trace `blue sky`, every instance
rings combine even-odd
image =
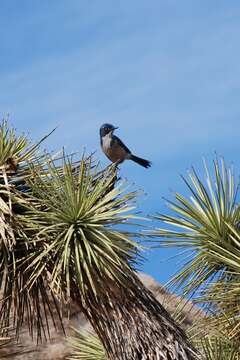
[[[132,151],[138,155],[153,160],[152,169],[146,170],[130,162],[121,165],[121,175],[137,188],[144,189],[147,195],[139,199],[139,206],[144,215],[167,211],[162,197],[172,198],[171,190],[187,193],[179,175],[184,174],[192,164],[201,172],[203,155],[211,161],[214,157],[214,152],[224,156],[227,162],[234,164],[237,174],[239,170],[240,94],[240,1],[204,0],[181,0],[121,1],[93,0],[89,1],[71,0],[32,1],[28,0],[0,0],[0,79],[1,83],[0,112],[2,116],[9,114],[11,123],[20,130],[28,132],[34,141],[58,125],[57,130],[45,145],[50,150],[57,150],[64,145],[67,151],[82,151],[84,147],[90,152],[97,150],[97,157],[101,159],[103,167],[109,163],[100,151],[98,129],[102,123],[109,122],[119,126],[118,134]],[[176,259],[166,263],[165,258],[173,255],[175,251],[155,250],[146,254],[147,259],[142,269],[164,283],[174,271]]]

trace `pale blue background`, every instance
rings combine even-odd
[[[186,193],[179,174],[184,174],[192,164],[201,172],[203,155],[212,160],[215,152],[224,156],[229,163],[233,162],[238,174],[239,167],[240,95],[240,1],[202,0],[153,0],[109,1],[53,0],[49,1],[25,0],[0,0],[0,112],[2,116],[10,114],[11,123],[19,129],[28,132],[34,141],[58,125],[58,131],[46,142],[47,149],[56,150],[64,145],[68,151],[82,151],[84,147],[90,152],[96,150],[103,166],[109,164],[100,151],[98,129],[103,122],[110,122],[120,127],[118,134],[136,154],[152,160],[153,166],[149,171],[130,162],[122,165],[121,174],[137,187],[144,189],[148,196],[140,198],[139,204],[143,214],[152,214],[166,211],[162,196],[172,198],[171,189]],[[164,283],[174,271],[176,259],[166,263],[165,258],[173,255],[174,251],[157,250],[146,254],[147,260],[141,268]]]

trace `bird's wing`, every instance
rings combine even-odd
[[[131,152],[127,147],[117,136],[113,135],[112,138],[112,142],[116,141],[128,154],[131,154]]]

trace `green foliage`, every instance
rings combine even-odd
[[[24,135],[17,136],[14,129],[9,129],[7,122],[3,122],[0,128],[0,234],[0,288],[3,299],[0,305],[0,326],[9,327],[11,320],[18,334],[23,322],[27,320],[30,332],[33,336],[36,330],[38,340],[49,335],[49,315],[55,325],[56,315],[61,322],[61,316],[58,299],[68,303],[72,295],[78,296],[84,301],[87,291],[94,295],[109,279],[122,286],[127,286],[127,275],[135,261],[139,247],[137,243],[130,239],[131,233],[125,231],[119,227],[135,217],[129,213],[134,208],[130,204],[136,196],[135,192],[127,193],[121,183],[117,182],[116,169],[112,166],[100,172],[91,157],[83,157],[78,161],[64,154],[55,159],[49,154],[39,153],[39,143],[31,145]]]
[[[70,337],[68,340],[70,346],[71,346],[72,350],[71,355],[66,359],[73,360],[106,360],[107,358],[103,347],[100,341],[97,336],[92,333],[88,331],[81,331],[74,329],[74,336]]]
[[[223,160],[215,160],[214,165],[214,174],[212,178],[206,164],[205,165],[206,182],[201,180],[193,168],[189,173],[189,179],[183,178],[191,194],[190,199],[178,193],[175,194],[175,202],[168,201],[168,205],[173,214],[168,215],[160,215],[156,218],[168,226],[157,230],[152,235],[162,237],[161,246],[173,246],[184,250],[180,255],[184,262],[182,269],[176,274],[169,284],[174,289],[182,289],[184,295],[194,295],[194,302],[205,304],[208,315],[200,325],[205,330],[205,334],[200,334],[197,343],[207,359],[217,359],[221,360],[230,359],[239,359],[239,353],[235,342],[239,342],[240,334],[239,312],[240,306],[240,234],[239,230],[240,210],[238,199],[239,184],[235,179],[232,169],[227,168]]]
[[[34,158],[36,150],[39,144],[31,145],[30,141],[27,139],[25,135],[21,135],[17,136],[15,131],[13,128],[9,128],[7,121],[2,121],[0,128],[0,166],[5,167],[7,171],[11,166],[11,162],[15,162],[15,166],[22,165],[23,161],[28,161]]]
[[[190,200],[177,193],[175,195],[176,202],[168,202],[169,207],[176,215],[163,215],[157,216],[157,219],[166,224],[170,225],[170,228],[156,230],[155,235],[167,239],[161,242],[163,246],[175,246],[191,252],[188,256],[184,252],[184,256],[187,261],[181,272],[174,278],[173,283],[181,286],[184,285],[184,292],[188,294],[198,289],[199,287],[206,286],[211,279],[211,285],[213,280],[224,281],[228,281],[231,272],[237,270],[234,264],[234,260],[239,259],[240,255],[239,246],[233,239],[231,227],[237,230],[239,222],[239,207],[237,203],[238,187],[235,183],[233,174],[231,169],[227,169],[222,159],[221,165],[218,161],[214,161],[214,179],[211,179],[207,166],[205,166],[206,174],[206,187],[197,175],[194,169],[189,172],[190,181],[184,178],[186,184],[191,193]]]
[[[104,173],[97,173],[95,168],[92,172],[92,164],[91,159],[81,159],[77,173],[72,171],[73,166],[69,159],[63,158],[63,166],[58,167],[49,159],[46,176],[36,175],[31,183],[34,197],[31,207],[26,215],[27,222],[24,230],[35,233],[35,250],[30,259],[31,263],[26,269],[35,269],[28,281],[31,287],[47,267],[50,277],[49,283],[52,288],[56,285],[61,288],[64,283],[69,294],[71,288],[70,279],[74,279],[80,288],[82,293],[87,289],[91,288],[92,292],[96,293],[96,279],[105,277],[121,283],[123,273],[129,270],[129,265],[136,255],[137,244],[131,240],[122,232],[113,229],[111,225],[118,225],[133,217],[132,215],[122,215],[133,209],[126,204],[135,197],[136,193],[131,193],[121,196],[124,190],[117,186],[113,187],[116,175],[112,168],[106,169]]]
[[[0,315],[0,327],[4,336],[8,330],[11,320],[18,333],[21,324],[26,313],[32,324],[37,317],[38,306],[33,299],[37,297],[40,303],[40,297],[46,293],[43,284],[28,291],[25,289],[25,285],[27,277],[22,271],[21,262],[28,254],[30,247],[29,238],[25,232],[23,219],[27,200],[27,194],[30,189],[27,182],[31,174],[31,167],[43,157],[39,152],[39,145],[46,137],[36,144],[31,144],[24,135],[17,136],[14,129],[9,129],[7,122],[3,121],[0,127],[0,228],[0,288],[1,292]],[[33,326],[30,325],[30,331]],[[40,320],[35,323],[39,324]],[[43,306],[45,305],[43,299]]]
[[[204,360],[239,360],[240,358],[239,344],[235,343],[232,341],[228,339],[227,334],[223,335],[218,334],[214,336],[210,335],[204,337],[197,340],[195,340],[195,345],[197,349],[201,352],[204,358]]]

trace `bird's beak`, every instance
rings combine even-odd
[[[120,127],[114,127],[113,131],[114,130],[115,130],[119,128]]]

